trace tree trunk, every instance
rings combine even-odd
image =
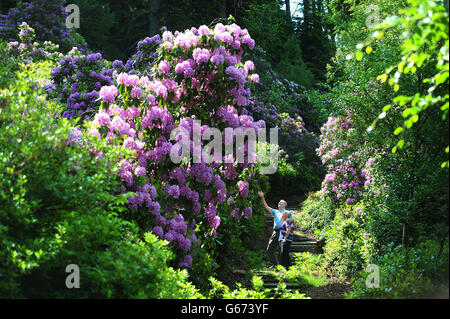
[[[402,245],[406,247],[407,249],[408,245],[408,231],[409,233],[408,223],[406,221],[403,223],[402,236]]]
[[[225,19],[227,18],[226,1],[227,0],[222,0],[219,5],[219,8],[220,16]]]
[[[310,0],[303,0],[303,29],[305,30],[309,29],[310,19],[311,15],[310,8]]]
[[[447,233],[443,237],[440,243],[440,247],[439,252],[437,256],[438,260],[441,257],[445,243],[446,240],[449,234],[449,231],[447,231]]]
[[[286,17],[289,23],[290,21],[291,23],[291,13],[290,4],[290,0],[285,0],[286,12]]]
[[[152,36],[159,33],[159,26],[157,14],[159,9],[160,0],[150,0],[149,5],[150,12],[149,17],[149,35]]]

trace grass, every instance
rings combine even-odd
[[[302,271],[294,265],[287,271],[279,265],[275,270],[263,269],[258,271],[254,271],[254,274],[262,277],[265,282],[273,282],[271,281],[283,282],[300,286],[311,287],[318,287],[323,286],[328,284],[327,280],[324,276],[320,275],[314,275],[314,274]]]

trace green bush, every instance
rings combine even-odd
[[[364,218],[364,209],[362,213],[356,211],[356,208],[349,205],[337,209],[335,217],[331,224],[321,234],[326,238],[326,244],[324,248],[324,253],[327,264],[336,274],[342,277],[350,277],[358,273],[362,268],[364,264],[370,263],[371,258],[375,255],[375,247],[376,239],[369,233],[365,229]]]
[[[146,232],[144,241],[134,237],[138,227],[119,218],[99,215],[93,216],[73,213],[61,226],[62,230],[61,239],[63,243],[59,251],[52,259],[45,262],[20,279],[20,283],[23,288],[23,296],[34,298],[165,298],[190,298],[198,296],[194,288],[192,291],[181,289],[181,284],[186,284],[187,278],[187,271],[177,271],[167,266],[167,261],[174,257],[168,246],[168,242],[159,240],[156,236]],[[68,274],[64,271],[67,264],[75,264],[79,266],[80,272],[80,289],[66,289],[65,284],[65,278]]]
[[[193,261],[192,266],[189,272],[191,282],[203,292],[208,291],[210,287],[209,277],[216,274],[216,272],[219,267],[219,265],[216,261],[206,249],[196,249],[192,254]]]
[[[306,296],[297,290],[291,291],[287,290],[284,282],[279,284],[275,289],[264,289],[263,286],[264,283],[261,277],[255,275],[252,279],[252,289],[243,287],[239,282],[236,289],[232,290],[220,281],[212,277],[211,276],[210,281],[212,288],[209,292],[209,298],[234,299],[268,299],[272,298],[287,299],[311,299]]]
[[[347,298],[415,298],[434,297],[441,293],[446,293],[448,298],[449,269],[448,264],[449,253],[447,241],[442,254],[438,257],[440,247],[439,243],[432,241],[423,242],[414,248],[406,249],[402,245],[397,246],[391,245],[388,253],[376,258],[373,263],[379,267],[380,273],[380,283],[379,288],[368,288],[366,285],[366,280],[370,273],[362,271],[357,279],[353,281],[352,290],[347,296]]]
[[[313,254],[309,252],[304,252],[300,253],[295,253],[294,257],[295,263],[295,268],[299,271],[306,274],[319,275],[325,275],[327,267],[325,257],[321,254]]]
[[[7,58],[3,58],[1,59],[0,60],[0,88],[4,88],[7,87],[10,82],[14,80],[15,74],[19,67],[17,61]],[[2,57],[7,57],[7,55],[8,47],[6,42],[0,41],[0,53]]]
[[[298,227],[302,230],[312,233],[323,230],[330,225],[335,215],[335,208],[333,204],[331,199],[322,195],[320,191],[308,194],[308,198],[302,203],[302,207],[298,217]]]
[[[47,102],[43,94],[44,79],[48,76],[52,64],[44,63],[23,65],[14,82],[0,92],[0,260],[0,297],[58,298],[62,297],[81,298],[93,297],[140,298],[186,298],[200,296],[195,288],[187,282],[187,272],[176,271],[166,265],[173,256],[165,242],[148,233],[141,239],[137,237],[138,226],[121,219],[128,194],[116,195],[120,181],[115,173],[118,159],[129,154],[121,147],[114,147],[95,137],[81,134],[68,119],[52,117],[58,105]],[[65,269],[68,264],[77,264],[80,269],[80,289],[67,289],[65,285],[66,274]],[[1,69],[1,78],[7,71]]]

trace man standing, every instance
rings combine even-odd
[[[264,207],[267,212],[271,213],[274,219],[273,231],[268,243],[268,245],[266,249],[266,253],[269,259],[273,265],[279,265],[279,259],[277,255],[276,251],[279,245],[280,228],[282,227],[284,221],[283,218],[283,214],[285,211],[289,214],[290,221],[294,221],[293,215],[291,211],[286,211],[287,201],[281,200],[278,204],[278,210],[269,207],[266,202],[264,197],[264,193],[261,191],[259,191],[258,194],[261,198]]]

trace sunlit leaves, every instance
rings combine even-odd
[[[446,120],[448,109],[448,95],[439,95],[443,86],[448,89],[449,65],[448,14],[443,6],[434,1],[409,0],[409,7],[398,10],[400,14],[386,19],[373,34],[373,39],[366,44],[358,44],[357,49],[361,50],[365,46],[371,53],[372,49],[369,44],[384,37],[393,28],[403,29],[401,41],[402,57],[401,61],[395,66],[388,67],[385,72],[377,77],[378,82],[390,84],[394,92],[402,92],[403,87],[409,85],[404,79],[407,74],[414,75],[427,63],[427,68],[434,67],[435,73],[431,76],[424,79],[417,78],[426,86],[424,94],[422,90],[411,96],[399,95],[392,100],[399,108],[404,119],[404,125],[395,129],[394,135],[403,134],[405,129],[409,129],[420,120],[419,113],[424,111],[433,106],[437,106],[444,112],[442,118]],[[405,142],[402,138],[392,150],[394,153],[405,146]],[[358,50],[355,54],[357,60],[362,60],[362,52]],[[386,118],[386,110],[384,108],[378,119]]]
[[[377,77],[377,80],[381,81],[382,83],[386,82],[387,78],[387,74],[385,73]]]
[[[394,134],[395,135],[399,135],[403,130],[403,128],[401,127],[399,127],[395,129]]]
[[[363,53],[361,51],[357,51],[355,55],[356,59],[359,61],[363,58]]]

